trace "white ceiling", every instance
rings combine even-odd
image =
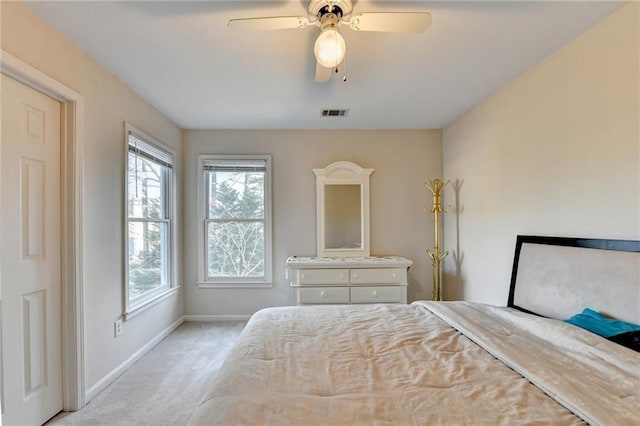
[[[25,2],[30,8],[68,37],[179,126],[188,129],[413,129],[442,128],[620,6],[619,2],[570,1],[536,2],[383,1],[367,0],[354,1],[354,12],[391,11],[429,11],[432,15],[433,25],[423,34],[358,33],[344,26],[342,32],[347,44],[347,83],[342,82],[342,72],[327,83],[319,84],[314,81],[315,66],[313,44],[319,28],[251,33],[232,32],[227,27],[228,20],[234,18],[305,14],[306,0],[259,1],[214,1],[206,2],[126,1],[71,2],[65,1]],[[321,118],[321,108],[348,108],[350,112],[346,118]]]

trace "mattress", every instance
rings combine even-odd
[[[568,425],[581,424],[636,424],[640,410],[640,354],[563,322],[537,317],[510,309],[463,302],[415,302],[410,305],[358,305],[269,308],[257,312],[251,319],[222,367],[213,379],[190,421],[192,425],[235,425],[242,424],[307,425],[542,424]]]

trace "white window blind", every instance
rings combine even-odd
[[[148,159],[168,168],[173,168],[173,156],[169,153],[147,142],[134,134],[133,132],[129,131],[128,138],[129,151],[135,153],[135,154]]]

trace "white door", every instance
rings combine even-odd
[[[1,87],[2,104],[1,138],[1,222],[0,237],[2,336],[2,425],[40,425],[62,410],[61,337],[61,300],[60,169],[60,103],[2,74]]]

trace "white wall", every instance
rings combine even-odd
[[[175,149],[177,153],[176,164],[181,165],[182,136],[181,130],[63,36],[18,2],[2,2],[2,49],[8,52],[83,95],[85,99],[84,202],[84,307],[86,382],[87,390],[171,324],[181,317],[183,312],[182,291],[124,324],[124,334],[114,339],[113,322],[123,313],[123,210],[124,188],[124,121],[127,121]],[[182,267],[179,263],[179,277],[182,277]]]
[[[363,167],[375,169],[370,181],[371,205],[371,255],[400,255],[411,259],[414,263],[409,272],[410,285],[408,293],[409,300],[431,298],[431,267],[424,250],[433,244],[433,217],[423,212],[423,205],[430,203],[430,193],[424,186],[425,181],[441,176],[441,131],[296,131],[190,130],[184,132],[185,153],[185,214],[184,241],[186,297],[185,315],[248,315],[263,307],[291,304],[290,290],[284,279],[285,260],[292,255],[316,255],[315,176],[311,170],[341,160],[352,161]],[[197,266],[196,169],[196,154],[271,154],[273,163],[273,205],[274,289],[198,289],[195,285],[197,278]]]
[[[529,234],[629,239],[640,239],[640,110],[639,106],[640,92],[640,3],[631,3],[624,6],[483,102],[443,131],[444,177],[463,181],[459,192],[460,214],[446,216],[445,244],[462,258],[460,271],[450,259],[446,268],[446,296],[502,305],[506,303],[516,234]],[[454,199],[453,193],[449,193],[449,203]]]

